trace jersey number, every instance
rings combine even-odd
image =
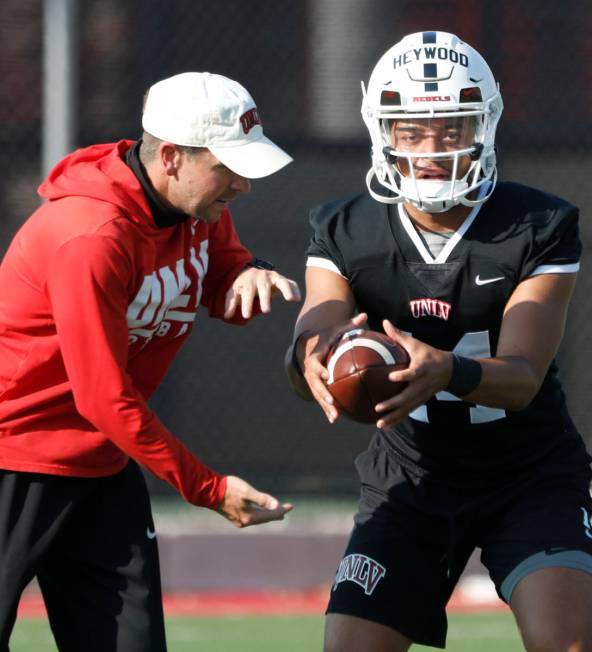
[[[486,358],[491,357],[491,351],[488,331],[466,333],[456,345],[453,352],[459,355],[476,358]],[[473,424],[485,423],[505,418],[506,412],[502,409],[473,404],[468,404],[470,416],[470,422]],[[429,422],[427,406],[423,404],[408,415],[418,421]],[[441,391],[436,394],[434,398],[440,401],[459,401],[463,400],[445,391]]]

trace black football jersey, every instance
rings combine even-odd
[[[504,309],[515,287],[527,277],[542,273],[565,273],[578,271],[581,250],[577,208],[562,199],[535,189],[511,183],[499,183],[488,202],[474,209],[435,259],[430,253],[401,205],[385,205],[363,194],[321,205],[310,213],[314,233],[307,252],[309,265],[326,267],[345,277],[351,286],[359,311],[368,312],[370,329],[381,330],[384,317],[400,329],[435,347],[475,358],[495,356]],[[443,391],[408,416],[396,429],[380,432],[380,437],[402,463],[417,470],[441,474],[462,484],[498,477],[502,473],[528,467],[566,436],[579,437],[568,415],[554,361],[536,397],[526,409],[514,412],[472,404]]]

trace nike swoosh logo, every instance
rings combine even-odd
[[[148,539],[153,539],[156,537],[156,533],[154,530],[150,530],[150,528],[147,528],[146,531],[146,535]]]
[[[480,286],[499,281],[504,280],[504,277],[498,277],[487,279],[481,279],[479,275],[475,276],[475,281],[476,285]]]

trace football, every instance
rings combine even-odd
[[[347,417],[360,423],[375,423],[380,416],[373,407],[382,401],[394,396],[404,389],[407,383],[394,383],[388,379],[388,374],[393,371],[407,368],[410,361],[407,351],[383,333],[361,329],[354,329],[343,334],[331,347],[325,362],[329,375],[327,386],[336,403],[336,407]]]

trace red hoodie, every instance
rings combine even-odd
[[[225,292],[251,256],[239,240],[227,211],[213,226],[190,219],[169,228],[156,227],[139,181],[123,160],[131,142],[125,141],[78,150],[61,161],[38,190],[48,200],[28,219],[16,235],[0,267],[0,469],[84,477],[108,476],[122,470],[130,457],[173,486],[190,503],[216,508],[225,494],[226,479],[204,466],[167,430],[145,403],[163,378],[173,358],[190,333],[198,306],[204,305],[212,317],[223,318]]]

